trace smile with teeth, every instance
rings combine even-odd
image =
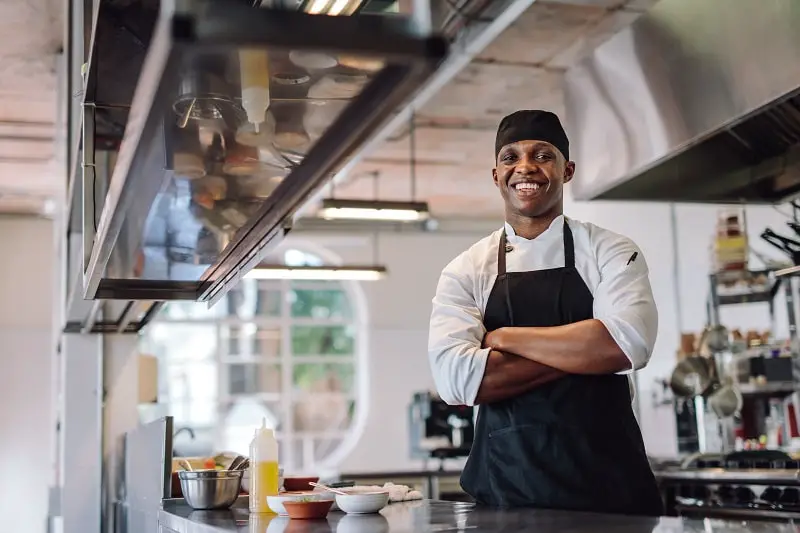
[[[518,182],[511,187],[519,194],[527,195],[528,194],[533,194],[537,193],[541,190],[543,190],[543,186],[539,183],[535,182]]]

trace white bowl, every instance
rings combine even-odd
[[[275,496],[267,496],[267,505],[272,511],[280,516],[289,516],[282,504],[287,501],[312,501],[322,499],[323,493],[317,493],[309,491],[304,491],[302,492],[296,492],[282,493]]]
[[[336,503],[341,511],[350,514],[358,514],[377,513],[387,505],[389,500],[389,495],[388,491],[383,491],[379,492],[375,492],[353,493],[345,495],[336,495]]]

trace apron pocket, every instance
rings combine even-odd
[[[488,474],[493,497],[491,504],[501,507],[533,506],[542,508],[565,509],[583,509],[591,506],[590,494],[591,488],[584,477],[586,470],[582,468],[582,457],[559,424],[547,422],[535,422],[502,428],[489,432],[488,453]]]

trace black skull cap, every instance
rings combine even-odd
[[[558,148],[567,160],[569,160],[569,141],[565,131],[557,115],[551,112],[542,110],[519,110],[503,118],[498,127],[495,146],[495,159],[503,147],[512,143],[526,140],[533,141],[545,141]]]

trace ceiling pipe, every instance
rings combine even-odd
[[[344,183],[355,168],[365,157],[382,143],[394,132],[403,126],[407,126],[413,113],[423,106],[460,72],[497,37],[504,31],[537,0],[507,0],[505,9],[491,22],[481,22],[466,27],[452,46],[450,55],[429,81],[398,113],[373,135],[370,141],[364,144],[362,148],[332,179],[333,186]],[[327,188],[323,188],[298,211],[296,216],[308,215],[327,193]]]

